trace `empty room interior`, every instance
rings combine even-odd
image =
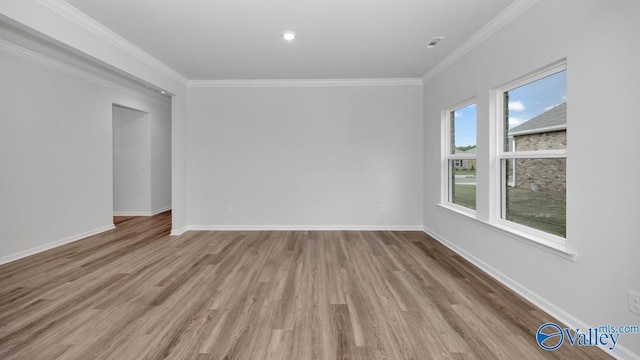
[[[0,359],[640,359],[640,177],[639,152],[640,116],[632,110],[640,97],[639,0],[435,0],[431,1],[289,0],[188,1],[2,0],[0,10]]]

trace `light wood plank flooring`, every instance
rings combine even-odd
[[[421,232],[289,232],[189,232],[179,237],[169,237],[170,213],[147,218],[118,218],[115,230],[0,266],[0,359],[355,359],[608,359],[607,353],[594,348],[573,348],[565,344],[556,352],[544,352],[535,342],[534,333],[542,323],[555,320]]]

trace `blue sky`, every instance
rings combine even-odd
[[[535,81],[509,91],[509,128],[514,127],[566,101],[566,70]],[[455,146],[461,146],[476,145],[476,104],[455,110]]]
[[[509,123],[510,127],[516,126],[566,101],[566,70],[544,78],[509,91]]]
[[[458,147],[472,145],[476,145],[476,103],[462,108],[455,110],[455,119],[454,123],[455,127],[455,146]]]

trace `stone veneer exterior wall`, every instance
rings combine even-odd
[[[567,145],[566,129],[561,131],[556,131],[513,136],[516,144],[515,147],[517,151],[545,150],[558,149],[566,149]]]
[[[566,193],[566,159],[518,159],[516,162],[516,187],[531,189],[533,183],[541,190],[545,190]],[[514,136],[516,151],[560,149],[566,149],[567,140],[566,135],[566,130]]]

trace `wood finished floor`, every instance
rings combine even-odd
[[[189,232],[179,237],[169,237],[170,215],[166,213],[150,218],[117,218],[117,229],[0,266],[0,359],[413,359],[608,359],[606,352],[593,348],[575,348],[565,345],[553,353],[538,348],[533,335],[542,323],[555,320],[421,232]]]

